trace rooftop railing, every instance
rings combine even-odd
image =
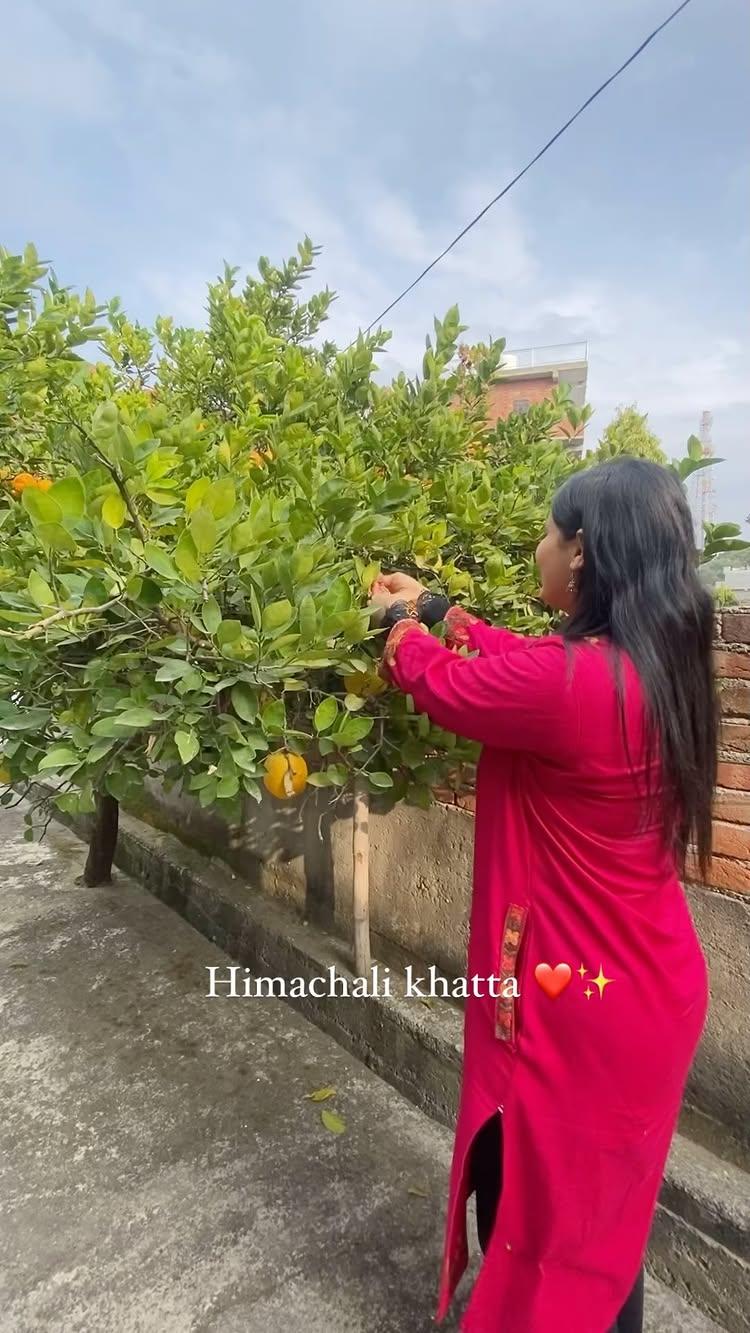
[[[568,364],[573,362],[588,361],[588,341],[508,350],[503,355],[501,370],[533,369],[560,364]]]

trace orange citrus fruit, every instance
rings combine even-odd
[[[266,773],[263,780],[266,788],[276,799],[288,799],[301,793],[307,783],[308,767],[303,757],[284,750],[279,750],[267,756],[264,762]]]
[[[19,497],[27,488],[32,488],[44,491],[48,490],[53,483],[50,479],[41,477],[27,472],[22,472],[13,477],[11,481],[11,487],[14,493]]]

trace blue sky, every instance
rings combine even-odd
[[[389,301],[667,13],[671,0],[377,0],[288,0],[274,5],[222,0],[23,0],[5,10],[0,112],[4,161],[1,242],[15,249],[31,238],[66,283],[91,286],[103,298],[118,293],[131,314],[148,321],[158,312],[201,321],[205,285],[225,259],[250,268],[260,253],[281,258],[306,231],[323,248],[319,278],[338,291],[330,335],[345,342]],[[637,402],[674,455],[707,408],[714,412],[714,446],[728,460],[715,471],[718,517],[742,521],[750,510],[750,327],[750,157],[747,141],[750,9],[745,0],[695,0],[521,183],[389,318],[394,337],[382,369],[417,368],[430,320],[456,300],[475,337],[505,335],[511,347],[589,339],[593,440],[620,403]]]

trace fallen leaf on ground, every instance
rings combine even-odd
[[[407,1194],[422,1198],[429,1199],[429,1191],[423,1187],[418,1185],[408,1186]]]
[[[321,1120],[324,1126],[333,1134],[339,1135],[345,1133],[346,1125],[342,1118],[333,1112],[323,1109],[321,1112]]]
[[[335,1095],[335,1088],[331,1087],[323,1087],[312,1092],[306,1095],[306,1098],[314,1102],[322,1102],[329,1099]]]

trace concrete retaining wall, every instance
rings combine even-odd
[[[709,964],[712,999],[707,1027],[691,1077],[687,1096],[695,1105],[747,1135],[750,1116],[750,613],[724,613],[717,655],[724,718],[712,871],[707,884],[689,883],[688,896]],[[232,828],[191,800],[151,788],[138,814],[204,852],[222,859],[253,886],[346,941],[351,938],[351,887],[352,865],[350,808],[344,800],[334,806],[328,793],[309,791],[301,808],[283,808],[269,800],[258,806],[249,801],[243,825]],[[371,915],[374,955],[394,966],[413,960],[434,963],[450,976],[463,974],[473,847],[473,797],[441,792],[429,812],[401,807],[388,814],[372,813],[370,825],[371,861]]]

